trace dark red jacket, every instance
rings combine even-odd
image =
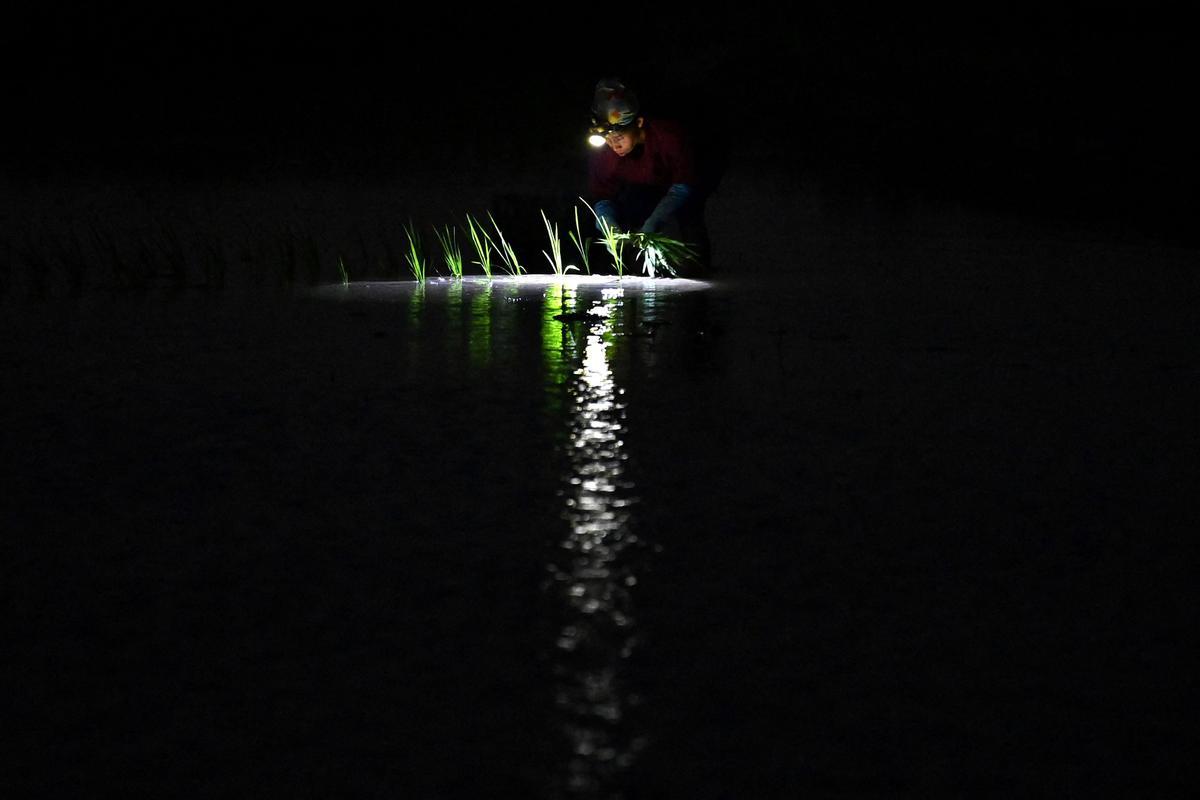
[[[683,130],[679,124],[668,120],[648,120],[644,122],[645,142],[624,158],[617,155],[608,147],[600,148],[592,154],[589,166],[589,192],[596,201],[614,199],[622,188],[633,185],[660,188],[664,193],[673,184],[682,183],[695,188],[697,180],[693,155]]]

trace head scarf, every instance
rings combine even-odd
[[[616,77],[600,80],[596,85],[592,107],[592,113],[597,123],[612,128],[624,128],[635,124],[639,109],[638,101],[635,93]]]

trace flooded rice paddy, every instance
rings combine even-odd
[[[825,252],[776,273],[715,282],[535,278],[334,285],[292,294],[119,296],[7,308],[0,364],[4,372],[6,617],[13,630],[3,672],[17,757],[4,782],[21,790],[91,794],[99,785],[135,794],[453,797],[457,796],[681,798],[1023,794],[1106,786],[1180,787],[1184,776],[1174,743],[1184,724],[1169,671],[1185,626],[1183,536],[1196,502],[1180,490],[1196,472],[1194,322],[1177,288],[1196,285],[1179,267],[1160,261],[1128,292],[1119,276],[1138,254],[1083,257],[1074,245],[1016,251],[943,242],[888,261]]]

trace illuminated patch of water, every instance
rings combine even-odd
[[[407,347],[418,348],[409,366],[416,376],[429,369],[440,375],[486,375],[485,381],[506,381],[520,398],[532,379],[540,384],[541,410],[564,471],[558,491],[563,529],[552,534],[546,590],[553,640],[546,643],[551,662],[552,732],[559,756],[548,777],[556,795],[620,797],[624,776],[649,741],[640,722],[636,655],[641,644],[636,597],[654,543],[638,541],[634,516],[640,499],[628,467],[625,394],[614,372],[614,357],[637,350],[643,368],[655,353],[642,345],[662,323],[663,306],[670,294],[707,289],[709,284],[693,280],[539,275],[532,276],[367,283],[323,287],[315,292],[325,299],[392,303],[405,310],[402,321],[413,338]]]
[[[550,565],[563,622],[556,636],[555,697],[558,723],[571,749],[559,778],[560,788],[571,794],[594,795],[602,791],[611,793],[646,741],[636,727],[628,722],[629,707],[637,700],[629,688],[628,661],[639,641],[633,591],[638,581],[635,563],[626,553],[637,541],[630,524],[632,508],[637,500],[626,472],[627,455],[624,451],[625,410],[609,359],[624,292],[617,287],[569,312],[574,326],[581,328],[578,341],[563,344],[561,358],[576,364],[566,385],[568,436],[563,447],[569,469],[562,492],[567,529],[559,543],[559,556]]]
[[[490,279],[482,276],[468,276],[461,279],[432,278],[422,283],[411,281],[368,281],[325,285],[311,290],[314,296],[329,299],[392,302],[409,297],[416,292],[423,290],[428,297],[447,295],[454,291],[462,291],[473,297],[487,289],[514,288],[523,296],[538,296],[548,287],[572,288],[581,291],[619,291],[628,296],[644,293],[679,293],[710,289],[713,284],[703,281],[678,278],[661,278],[573,275],[563,276],[540,275],[497,276]]]

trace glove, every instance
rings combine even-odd
[[[601,200],[595,203],[594,209],[597,220],[597,231],[603,234],[604,229],[600,222],[602,221],[610,228],[616,229],[617,225],[616,210],[614,204],[608,200]]]
[[[677,183],[672,185],[658,203],[655,209],[642,225],[641,232],[646,233],[656,233],[665,227],[667,223],[683,206],[691,194],[692,190],[687,184]]]

